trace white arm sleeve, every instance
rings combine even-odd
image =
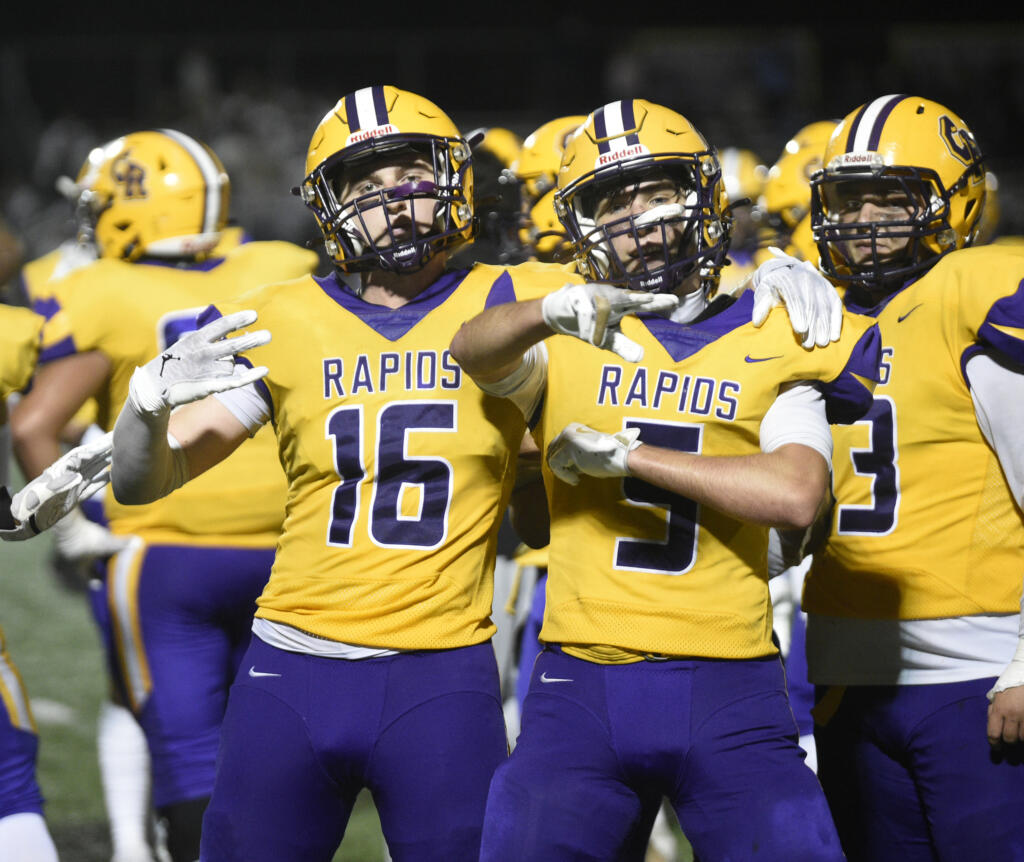
[[[1024,441],[1021,436],[1021,430],[1024,426],[1024,373],[1000,363],[990,354],[982,353],[971,358],[965,367],[979,428],[995,452],[1012,493],[1019,505],[1024,506]]]
[[[215,398],[229,410],[247,430],[251,438],[271,417],[270,408],[265,399],[260,393],[255,384],[248,384],[241,387],[214,394]]]
[[[528,421],[531,419],[540,401],[546,381],[548,357],[546,347],[543,342],[538,342],[525,353],[519,366],[510,374],[503,379],[485,384],[478,384],[482,390],[496,396],[508,398],[513,402]]]
[[[760,427],[760,447],[763,452],[771,452],[785,444],[798,443],[817,450],[831,465],[832,449],[832,436],[826,417],[825,402],[822,393],[811,383],[797,382],[783,388],[763,418]]]
[[[965,368],[979,427],[983,435],[996,454],[1011,492],[1019,505],[1024,506],[1024,449],[1020,429],[1024,427],[1024,372],[1000,363],[992,354],[982,353],[970,358]],[[1021,641],[1015,661],[1024,668],[1024,593],[1022,593],[1020,633]],[[1018,671],[1019,681],[1013,684],[1024,684],[1024,671]]]
[[[150,391],[152,386],[141,369],[137,369],[130,382],[129,395],[115,423],[111,468],[111,485],[115,497],[120,503],[132,505],[148,503],[167,495],[187,481],[189,474],[187,459],[178,442],[167,430],[171,410]]]

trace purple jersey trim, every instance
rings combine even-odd
[[[61,303],[54,297],[34,299],[31,304],[32,309],[35,313],[41,315],[48,321],[57,314],[61,309]]]
[[[826,401],[826,419],[831,424],[850,424],[861,418],[870,408],[873,402],[873,394],[858,378],[868,379],[878,382],[881,362],[881,338],[877,323],[866,330],[852,350],[850,357],[839,376],[830,382],[817,384]]]
[[[402,307],[395,309],[369,303],[358,297],[333,273],[325,277],[314,277],[326,295],[336,303],[347,310],[380,335],[390,341],[397,341],[406,334],[429,313],[440,306],[458,287],[470,270],[457,270],[444,273],[441,277],[415,298]]]
[[[693,355],[717,339],[750,322],[752,316],[753,300],[753,291],[746,291],[726,308],[705,318],[690,324],[681,324],[653,315],[639,315],[641,321],[675,361],[678,362]]]
[[[516,298],[514,283],[509,272],[505,270],[492,285],[487,297],[485,304],[485,308],[515,302]]]
[[[970,360],[976,356],[986,354],[985,348],[981,345],[974,343],[967,347],[962,353],[960,359],[960,363],[961,375],[969,391],[971,388],[971,384],[966,370],[966,366]]]
[[[978,331],[978,340],[990,346],[1015,364],[1024,365],[1024,341],[997,328],[1001,326],[1013,329],[1024,329],[1024,280],[1022,280],[1013,294],[1003,297],[993,304]]]
[[[40,351],[38,362],[41,364],[63,358],[77,353],[78,351],[72,336],[67,337]]]

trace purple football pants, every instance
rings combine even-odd
[[[820,779],[828,797],[848,859],[852,862],[963,862],[967,860],[1013,862],[1024,859],[1024,771],[1019,750],[1005,755],[993,754],[986,737],[987,693],[995,679],[981,679],[957,683],[926,685],[846,687],[836,709],[833,700],[841,691],[820,687],[815,733]]]
[[[786,693],[784,676],[778,657],[746,661],[684,660],[612,666],[582,661],[548,647],[535,664],[517,748],[494,775],[485,816],[482,862],[559,862],[565,860],[618,860],[628,845],[632,828],[652,798],[669,797],[697,857],[718,862],[752,859],[783,862],[843,859],[838,840],[820,785],[804,763]]]
[[[490,643],[443,651],[424,651],[353,661],[286,652],[253,638],[231,693],[224,725],[214,793],[203,822],[202,862],[329,862],[339,845],[358,792],[365,787],[371,791],[394,862],[476,862],[488,784],[496,766],[508,756],[495,654]]]
[[[158,808],[208,796],[212,791],[221,723],[225,712],[229,688],[248,643],[256,601],[269,576],[274,550],[142,545],[125,550],[111,560],[106,584],[108,605],[120,666],[119,681],[125,685],[131,706],[146,736],[151,755],[153,805]]]

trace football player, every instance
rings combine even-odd
[[[42,816],[43,800],[35,775],[38,740],[36,727],[21,679],[9,656],[0,629],[0,857],[11,862],[57,862],[57,853]],[[36,364],[38,341],[43,319],[26,309],[0,305],[0,428],[6,425],[6,398],[26,385]],[[0,498],[0,530],[16,528],[7,511],[8,500]],[[6,484],[7,452],[0,450],[0,486]],[[0,487],[0,496],[6,497],[6,489]]]
[[[56,525],[57,540],[72,557],[79,551],[108,556],[103,603],[109,615],[119,674],[126,684],[125,698],[145,732],[152,758],[152,803],[166,826],[169,851],[175,862],[192,862],[198,857],[200,820],[212,787],[220,724],[232,675],[245,646],[254,602],[268,577],[285,504],[285,485],[269,432],[254,439],[221,468],[174,497],[147,507],[128,509],[108,496],[104,503],[109,532],[85,520],[76,509]],[[97,399],[99,427],[110,431],[135,366],[195,328],[197,314],[210,303],[268,280],[300,276],[313,270],[317,255],[286,243],[246,243],[222,255],[216,252],[228,214],[230,183],[221,163],[205,145],[175,130],[139,131],[114,140],[91,157],[79,182],[82,205],[88,208],[99,259],[66,275],[53,290],[59,307],[44,326],[40,365],[32,388],[11,415],[15,449],[27,478],[36,476],[59,455],[60,432],[88,397]]]
[[[346,95],[328,112],[314,132],[299,193],[316,218],[336,272],[263,288],[209,310],[208,323],[137,370],[115,429],[113,484],[119,501],[152,501],[217,463],[262,425],[272,420],[289,485],[288,510],[270,581],[259,600],[253,639],[231,694],[224,726],[217,781],[203,827],[204,860],[329,860],[340,842],[357,793],[370,788],[394,860],[476,859],[488,785],[507,748],[490,619],[496,541],[526,423],[516,406],[475,386],[453,360],[448,347],[460,323],[489,306],[553,292],[574,278],[562,267],[539,263],[446,270],[447,254],[469,240],[473,225],[471,152],[445,112],[421,96],[390,86],[371,86]],[[826,322],[800,317],[810,340],[831,334]],[[272,330],[224,340],[225,334],[256,321]],[[230,364],[231,355],[248,350],[243,366]]]
[[[259,600],[252,642],[228,704],[216,787],[202,828],[204,860],[329,860],[335,853],[359,789],[370,788],[394,860],[476,859],[488,782],[507,750],[490,617],[497,531],[509,494],[525,422],[513,406],[469,383],[446,349],[459,323],[491,304],[546,292],[566,282],[565,270],[536,263],[445,271],[447,255],[469,239],[473,222],[473,176],[469,146],[445,112],[423,97],[391,86],[372,86],[346,95],[327,113],[313,134],[300,193],[320,226],[335,273],[263,288],[241,300],[273,333],[273,342],[250,351],[251,362],[271,369],[261,382],[180,409],[168,421],[169,405],[202,393],[205,366],[194,357],[229,346],[183,341],[134,374],[131,397],[116,427],[115,493],[123,501],[149,499],[215,463],[272,417],[289,486],[288,511],[270,581]],[[231,314],[210,324],[214,338],[252,317]]]
[[[812,222],[824,271],[845,290],[846,305],[876,318],[883,342],[880,380],[871,409],[861,423],[834,429],[834,510],[827,521],[828,541],[814,556],[804,593],[809,674],[819,693],[815,712],[819,773],[850,860],[1024,859],[1024,767],[1019,764],[1024,731],[1024,643],[1019,636],[1024,548],[1024,447],[1019,443],[1024,411],[1024,255],[1008,246],[972,247],[985,205],[985,173],[978,143],[963,118],[939,103],[915,96],[889,94],[862,105],[842,120],[825,149],[823,169],[812,178]]]
[[[753,846],[764,860],[843,858],[821,789],[803,762],[777,651],[773,645],[765,557],[769,525],[812,521],[826,490],[831,444],[827,421],[852,421],[869,408],[879,340],[870,320],[847,316],[840,341],[821,350],[805,350],[782,315],[770,315],[759,331],[751,324],[754,294],[710,299],[728,243],[719,160],[698,131],[675,111],[639,99],[609,103],[593,113],[568,143],[559,173],[556,205],[584,272],[604,284],[570,285],[541,299],[491,308],[462,327],[451,348],[458,361],[485,389],[509,396],[527,418],[546,457],[544,471],[552,522],[547,601],[541,638],[547,645],[535,664],[517,748],[495,774],[487,806],[481,860],[615,859],[646,802],[665,795],[672,801],[684,832],[701,858],[747,858]]]

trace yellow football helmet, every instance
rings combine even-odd
[[[837,280],[876,289],[885,285],[899,287],[903,282],[933,266],[940,256],[971,244],[977,233],[985,198],[985,173],[982,155],[971,130],[961,118],[939,103],[915,96],[888,95],[864,104],[844,118],[831,136],[824,155],[824,168],[811,179],[812,228],[824,271]],[[907,216],[869,222],[842,220],[842,212],[862,194],[866,186],[883,194],[895,193],[910,201],[911,211]],[[871,239],[870,263],[854,266],[848,262],[843,251],[849,242]],[[879,238],[907,240],[905,252],[896,255],[879,253],[877,242]]]
[[[726,147],[719,152],[719,160],[722,170],[723,183],[728,200],[732,204],[747,198],[752,203],[757,201],[763,190],[767,178],[768,168],[760,162],[755,153],[748,149],[733,147]]]
[[[143,256],[195,258],[205,256],[216,246],[227,220],[230,200],[230,182],[223,165],[208,146],[178,131],[164,129],[131,133],[94,149],[88,156],[75,183],[80,219],[90,226],[79,232],[94,240],[102,257],[135,260]]]
[[[532,206],[547,192],[555,188],[558,170],[568,139],[587,118],[581,115],[555,118],[543,124],[525,139],[518,157],[512,166],[512,170],[522,184],[525,198]]]
[[[472,157],[470,147],[450,118],[438,106],[418,95],[390,86],[372,86],[350,93],[339,100],[314,131],[306,159],[306,176],[298,192],[315,217],[323,234],[327,254],[345,273],[379,268],[404,273],[419,270],[439,252],[470,240],[474,229]],[[398,186],[379,188],[345,202],[339,199],[346,180],[365,171],[368,165],[390,157],[410,155],[421,158],[433,167],[433,181],[406,182]],[[431,229],[408,240],[398,238],[390,215],[393,204],[407,202],[410,209],[425,205],[432,208]],[[388,241],[383,243],[369,236],[364,215],[378,208],[383,209]]]
[[[812,175],[822,167],[822,157],[830,137],[837,125],[836,121],[829,120],[812,123],[803,127],[787,142],[781,155],[769,169],[762,193],[758,199],[758,221],[773,234],[771,244],[778,244],[781,235],[783,243],[810,210],[810,180]]]
[[[567,140],[586,119],[584,115],[572,115],[554,119],[543,124],[526,138],[511,170],[519,184],[521,217],[520,242],[534,257],[543,260],[554,260],[560,251],[566,249],[566,236],[554,208],[554,194],[558,170]]]
[[[640,99],[611,102],[591,114],[568,142],[559,172],[554,205],[573,245],[578,268],[588,278],[638,290],[655,292],[672,291],[692,273],[699,273],[705,290],[715,288],[728,247],[730,220],[724,212],[726,203],[721,169],[715,152],[687,118],[664,107]],[[646,210],[636,215],[634,203],[646,183],[671,187],[662,198],[649,201]],[[609,210],[608,201],[617,202]]]

